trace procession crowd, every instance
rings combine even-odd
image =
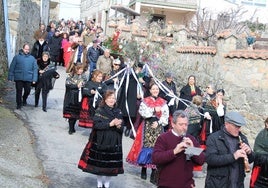
[[[189,188],[196,187],[193,177],[205,178],[205,188],[223,187],[230,188],[239,188],[244,187],[245,173],[251,170],[251,176],[250,187],[263,188],[268,186],[268,118],[264,121],[265,127],[257,136],[253,150],[249,145],[247,138],[241,131],[246,122],[244,118],[238,111],[228,111],[227,103],[224,99],[225,89],[217,88],[214,83],[206,84],[205,90],[198,87],[196,78],[193,74],[188,77],[187,84],[177,91],[177,84],[173,81],[174,75],[169,70],[165,74],[165,79],[160,81],[156,78],[148,65],[142,61],[133,65],[128,58],[117,54],[111,54],[109,49],[102,45],[107,36],[103,35],[103,29],[90,20],[85,23],[81,21],[75,22],[71,20],[61,20],[57,23],[52,22],[46,27],[41,23],[40,28],[33,34],[35,42],[31,49],[30,44],[24,44],[18,55],[14,57],[9,68],[8,80],[15,81],[17,110],[26,105],[31,88],[35,88],[35,107],[38,107],[40,94],[42,95],[42,110],[47,113],[47,103],[49,91],[53,89],[54,81],[60,77],[56,66],[65,66],[67,74],[63,107],[63,117],[68,119],[69,128],[68,133],[72,136],[76,131],[74,127],[78,126],[90,129],[89,140],[85,147],[78,165],[81,170],[96,175],[97,187],[110,187],[111,177],[124,173],[123,163],[122,140],[123,135],[133,139],[133,144],[126,158],[126,162],[141,168],[141,179],[147,179],[147,169],[151,169],[150,182],[161,188]],[[121,31],[116,27],[110,42],[113,46],[118,45]],[[207,166],[206,175],[202,169],[205,162]],[[253,162],[252,168],[248,165]]]

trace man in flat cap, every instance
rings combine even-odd
[[[251,163],[253,160],[253,153],[248,143],[246,136],[241,133],[241,127],[245,126],[246,122],[243,116],[237,112],[231,111],[226,114],[225,119],[225,126],[220,130],[210,135],[207,140],[206,144],[207,147],[205,155],[206,157],[206,161],[208,165],[207,170],[207,174],[205,184],[205,188],[244,188],[245,168],[246,162]]]

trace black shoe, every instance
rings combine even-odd
[[[27,101],[23,101],[23,104],[21,105],[26,106],[27,105]]]
[[[127,138],[130,134],[130,129],[126,128],[125,132],[124,133]]]
[[[21,109],[21,106],[19,105],[17,105],[16,109]]]
[[[46,106],[45,108],[43,105],[42,110],[45,112],[47,112]]]
[[[147,175],[146,168],[142,168],[141,173],[141,179],[142,179],[146,180],[147,179]]]
[[[69,130],[68,134],[69,133],[71,135],[77,131],[73,130]]]
[[[156,176],[156,170],[154,169],[152,169],[152,172],[150,177],[150,181],[152,184],[157,185]]]

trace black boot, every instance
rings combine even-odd
[[[47,99],[43,97],[43,103],[42,108],[44,112],[47,112],[47,100],[46,102]]]
[[[27,105],[27,99],[23,99],[23,101],[22,105],[25,106]]]
[[[157,185],[156,174],[156,169],[152,169],[151,175],[150,178],[150,182],[155,185]]]
[[[142,179],[146,180],[147,178],[147,174],[146,170],[148,170],[144,167],[142,167],[141,172],[141,179]]]
[[[39,100],[40,92],[41,91],[40,88],[36,87],[35,92],[35,107],[38,107]]]
[[[71,134],[75,133],[75,128],[74,128],[76,121],[76,119],[69,119],[69,131],[68,132],[71,136]]]

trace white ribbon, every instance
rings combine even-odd
[[[81,102],[82,98],[82,91],[80,87],[79,89],[78,102]]]
[[[93,106],[95,109],[96,103],[99,97],[103,98],[102,97],[98,91],[99,90],[96,90],[94,95],[93,102]]]
[[[212,127],[212,120],[210,120],[210,127],[209,132],[212,133],[213,132]]]
[[[140,82],[139,82],[137,77],[133,69],[134,68],[131,68],[131,72],[133,76],[137,83],[137,94],[140,95],[143,100],[144,97],[144,93],[141,86]]]
[[[167,95],[180,101],[188,107],[190,105],[183,101],[186,101],[191,104],[192,104],[192,102],[185,99],[180,98],[178,97],[172,92],[161,82],[153,75],[152,71],[146,63],[145,65],[146,67],[149,72],[149,73],[155,81],[156,85],[158,85],[159,88]],[[200,115],[204,116],[204,114],[203,114],[198,111]]]
[[[126,83],[125,94],[125,100],[126,98],[125,102],[126,110],[128,115],[129,121],[131,125],[132,131],[135,138],[136,136],[136,132],[134,128],[134,126],[130,117],[129,110],[129,108],[127,100],[127,94],[129,83],[129,77],[132,69],[129,65],[128,63],[127,66],[127,71],[126,69],[127,75]],[[138,82],[137,84],[139,84]]]

